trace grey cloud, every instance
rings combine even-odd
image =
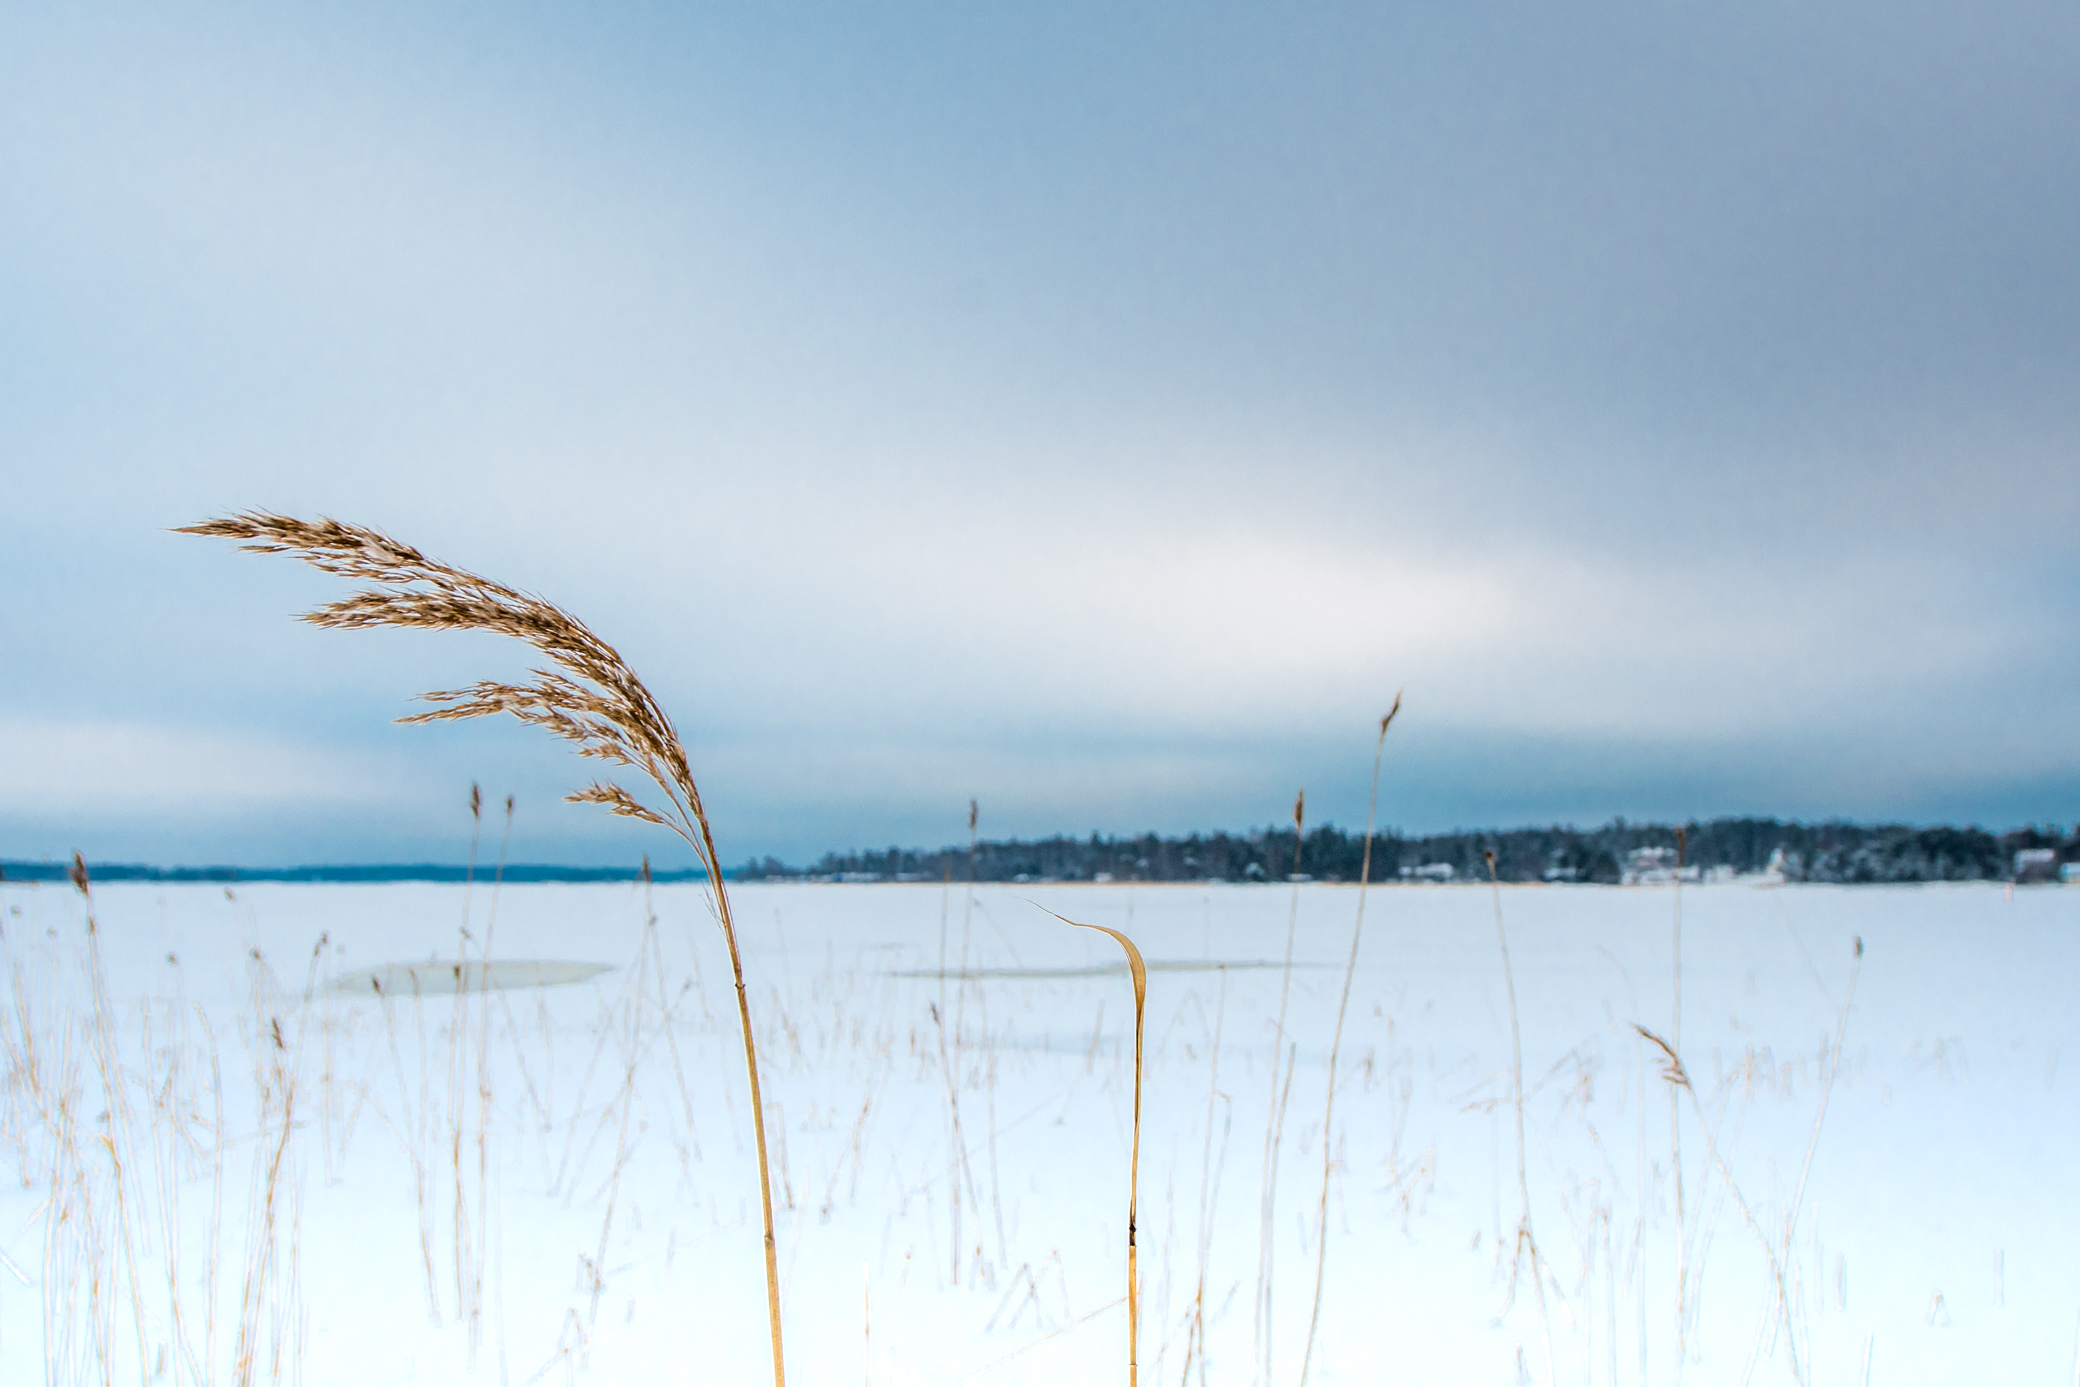
[[[0,538],[1,640],[37,655],[0,696],[0,714],[206,739],[242,730],[370,764],[390,808],[257,819],[198,790],[192,839],[166,839],[116,793],[65,830],[198,852],[210,833],[269,852],[384,851],[442,828],[438,780],[508,776],[545,805],[565,774],[553,750],[465,737],[403,771],[384,723],[409,695],[517,658],[493,647],[308,632],[284,619],[326,582],[158,533],[212,511],[253,504],[358,518],[564,601],[618,640],[681,714],[751,852],[935,837],[942,808],[983,792],[1020,831],[1250,823],[1302,781],[1349,787],[1376,702],[1411,685],[1408,826],[1727,809],[1871,815],[2057,815],[2074,784],[2075,418],[2080,23],[2068,7],[2014,3],[1952,11],[1930,6],[1377,10],[812,8],[790,17],[663,8],[492,21],[412,6],[319,17],[22,15],[0,70],[0,360],[20,387],[0,399],[12,513]],[[624,853],[623,840],[544,807],[541,851]],[[10,834],[54,823],[21,798],[0,804]]]

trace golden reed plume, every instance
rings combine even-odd
[[[408,724],[460,720],[504,713],[570,742],[581,755],[639,772],[655,786],[663,801],[646,804],[620,784],[601,779],[565,797],[664,827],[687,841],[706,870],[727,946],[736,988],[754,1123],[764,1222],[764,1248],[774,1383],[785,1384],[770,1173],[756,1054],[737,937],[712,833],[681,742],[669,716],[613,648],[573,615],[545,600],[430,558],[380,531],[324,518],[312,522],[254,510],[179,529],[181,533],[237,540],[247,552],[289,554],[321,570],[371,586],[306,613],[301,619],[334,630],[386,627],[489,632],[519,639],[540,653],[552,667],[531,670],[531,683],[486,682],[421,695],[434,709],[400,719]]]

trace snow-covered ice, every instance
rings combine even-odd
[[[8,976],[0,1145],[0,1384],[141,1379],[167,1382],[264,1380],[339,1383],[762,1381],[769,1373],[755,1173],[728,961],[699,887],[99,886],[93,900],[105,991],[97,1004],[83,900],[54,886],[0,888]],[[1493,895],[1483,886],[1374,888],[1343,1041],[1332,1135],[1324,1285],[1308,1380],[1327,1383],[1740,1383],[1879,1383],[2070,1381],[2080,1321],[2080,1182],[2073,1181],[2080,893],[2061,887],[1759,888],[1742,883],[1682,889],[1682,1092],[1636,1024],[1674,1042],[1673,888],[1506,887],[1499,893],[1521,1027],[1525,1160],[1519,1187],[1511,1025]],[[746,885],[734,889],[771,1126],[790,1375],[798,1384],[1123,1381],[1132,992],[1116,945],[1045,913],[1126,930],[1150,960],[1140,1228],[1145,1379],[1299,1383],[1315,1297],[1326,1068],[1359,892],[1352,886],[1300,886],[1293,970],[1280,968],[1294,892],[1285,886],[982,886]],[[494,986],[453,990],[458,951],[524,967],[465,974]],[[449,968],[450,987],[373,988]],[[1266,1215],[1266,1132],[1277,1172]],[[272,1254],[249,1235],[272,1217]]]

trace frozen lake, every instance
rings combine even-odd
[[[1521,1031],[1524,1153],[1520,1181],[1511,1020],[1493,895],[1483,886],[1374,888],[1341,1046],[1323,1239],[1325,1082],[1358,890],[1300,886],[1291,972],[1281,967],[1295,892],[1284,886],[741,886],[735,895],[772,1129],[789,1365],[798,1384],[1122,1381],[1132,990],[1114,943],[1043,912],[1127,931],[1150,960],[1140,1218],[1145,1380],[1299,1383],[1326,1250],[1309,1381],[1332,1383],[1748,1383],[2072,1382],[2080,1320],[2073,1066],[2080,1063],[2080,891],[2054,887],[1760,888],[1737,882],[1681,892],[1681,1090],[1638,1025],[1675,1042],[1673,888],[1506,887],[1499,893]],[[728,963],[698,887],[110,886],[95,889],[96,990],[84,901],[69,888],[0,886],[8,979],[0,1140],[0,1383],[236,1380],[347,1383],[764,1381],[767,1349],[755,1175]]]

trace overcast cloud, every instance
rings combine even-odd
[[[884,7],[0,7],[0,736],[0,855],[268,863],[457,857],[469,782],[518,797],[517,857],[617,862],[666,845],[554,799],[587,768],[519,728],[394,728],[412,693],[521,666],[495,641],[311,631],[286,615],[338,591],[323,577],[164,531],[236,507],[349,518],[564,603],[621,646],[682,723],[728,857],[957,839],[972,794],[991,834],[1231,827],[1274,820],[1304,783],[1319,816],[1359,821],[1375,719],[1405,684],[1383,817],[1408,828],[1743,812],[2017,823],[2080,814],[2080,83],[2080,11],[2065,3],[1828,5]]]

